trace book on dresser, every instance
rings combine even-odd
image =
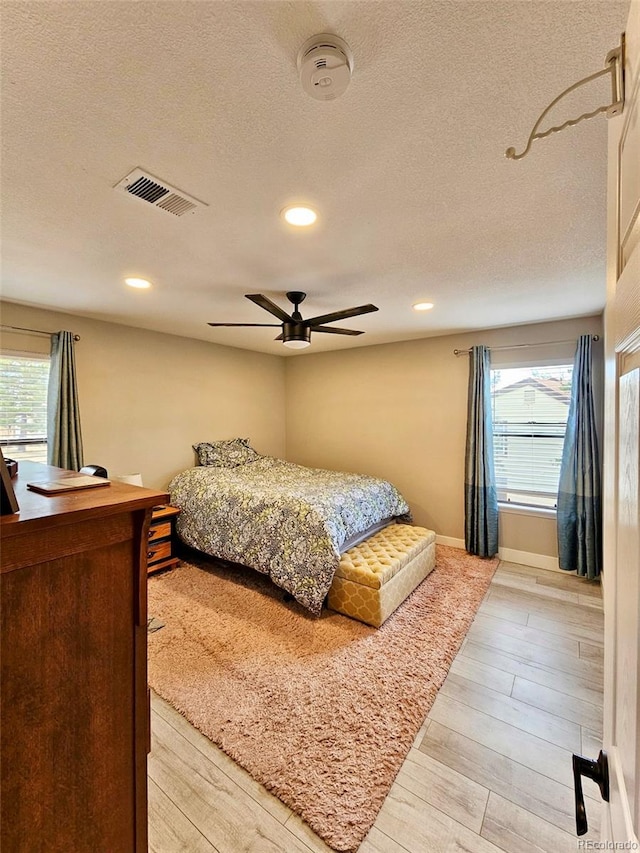
[[[84,489],[105,487],[110,485],[110,480],[104,478],[87,475],[79,475],[75,476],[68,476],[53,480],[46,481],[28,482],[26,485],[27,489],[43,494],[53,495],[76,490]]]
[[[21,511],[1,517],[0,569],[2,576],[0,651],[0,699],[3,717],[0,732],[0,848],[4,851],[50,851],[147,853],[147,790],[146,767],[149,744],[149,694],[147,684],[147,547],[152,508],[169,499],[164,492],[113,482],[106,488],[86,488],[51,496],[28,489],[27,483],[55,481],[74,473],[22,460],[13,483]]]

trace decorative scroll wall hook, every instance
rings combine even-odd
[[[504,154],[508,159],[517,160],[522,159],[529,151],[534,140],[541,139],[602,113],[608,118],[618,115],[622,112],[624,105],[624,57],[625,37],[624,32],[621,36],[620,45],[609,52],[606,57],[603,69],[584,78],[567,88],[548,105],[538,118],[529,136],[526,146],[522,152],[517,154],[514,147],[509,147]],[[598,78],[610,74],[611,82],[611,102],[599,107],[591,112],[585,113],[574,119],[569,119],[559,126],[554,126],[543,132],[538,132],[539,127],[545,117],[556,104],[567,95],[578,88]]]

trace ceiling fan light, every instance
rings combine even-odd
[[[310,327],[304,323],[284,323],[283,326],[282,340],[285,346],[294,349],[301,349],[310,345],[311,331]]]
[[[317,213],[312,209],[305,206],[292,206],[286,208],[282,211],[282,215],[286,222],[297,227],[306,227],[311,225],[317,220]]]
[[[310,345],[310,341],[302,340],[283,340],[284,346],[293,349],[302,349],[307,347]]]

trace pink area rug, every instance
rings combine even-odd
[[[420,727],[429,710],[491,580],[498,561],[481,559],[452,548],[438,545],[436,568],[379,630],[326,610],[316,619],[293,602],[285,604],[282,591],[257,572],[224,568],[204,561],[186,565],[149,580],[149,611],[166,626],[149,636],[149,683],[193,724],[310,825],[336,851],[355,851],[367,834]]]

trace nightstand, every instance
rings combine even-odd
[[[147,574],[178,565],[180,561],[175,555],[175,521],[181,510],[175,507],[166,505],[154,507],[152,513],[152,517],[148,535],[147,562]]]

